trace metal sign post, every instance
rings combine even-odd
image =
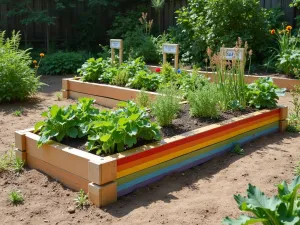
[[[111,53],[111,57],[112,63],[114,62],[115,58],[115,49],[118,49],[119,51],[119,63],[122,64],[123,60],[123,40],[121,39],[111,39],[110,42]]]

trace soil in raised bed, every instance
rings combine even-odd
[[[233,111],[223,112],[218,119],[202,118],[191,117],[190,113],[190,109],[188,104],[181,105],[181,109],[176,119],[174,119],[171,126],[161,128],[161,132],[162,138],[166,138],[171,137],[185,133],[196,129],[227,120],[243,115],[248,114],[255,111],[252,107],[242,111]],[[87,140],[86,138],[78,139],[67,138],[62,141],[62,144],[75,148],[82,150],[86,150],[85,143],[86,145]],[[153,141],[138,140],[138,142],[133,148],[141,146],[153,142]],[[154,122],[155,120],[153,117],[152,119]]]

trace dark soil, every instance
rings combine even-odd
[[[167,127],[162,127],[161,130],[162,139],[171,137],[185,133],[202,127],[234,118],[243,115],[248,114],[256,110],[249,108],[243,111],[230,111],[222,113],[218,119],[205,118],[201,118],[191,117],[189,112],[190,108],[188,104],[183,104],[181,109],[175,120],[174,118],[172,125]],[[67,138],[62,141],[62,144],[85,151],[86,147],[87,138],[77,139]],[[138,140],[138,143],[132,148],[135,148],[152,142],[154,141]],[[155,121],[154,117],[152,121]]]

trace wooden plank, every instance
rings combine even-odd
[[[194,141],[188,142],[181,145],[178,145],[172,148],[170,148],[164,151],[160,151],[154,154],[149,155],[144,157],[141,156],[136,160],[131,161],[125,164],[122,164],[118,166],[118,172],[132,167],[142,163],[147,162],[166,155],[180,151],[183,149],[192,148],[199,145],[199,144],[204,145],[208,145],[214,142],[214,143],[218,141],[223,139],[227,136],[236,134],[240,134],[240,130],[248,126],[253,126],[252,122],[249,123],[251,124],[243,124],[233,128],[219,132],[216,132],[211,135],[208,135],[198,139]],[[259,121],[257,121],[257,123],[261,122],[265,122],[267,119],[264,118]],[[273,119],[273,116],[270,118],[269,119]]]
[[[36,169],[43,172],[62,183],[69,188],[74,189],[72,190],[78,191],[82,188],[87,194],[88,190],[88,185],[89,181],[67,171],[55,166],[48,163],[44,161],[29,154],[27,154],[27,165],[31,168]]]
[[[39,136],[32,133],[26,133],[26,152],[30,155],[52,165],[60,168],[82,178],[88,180],[88,162],[90,161],[101,162],[101,157],[95,155],[87,152],[76,149],[54,142],[52,144],[48,144],[44,145],[39,148],[37,147],[37,143]]]
[[[214,144],[219,142],[236,136],[240,134],[254,129],[274,122],[279,121],[279,117],[266,121],[261,123],[260,126],[254,126],[250,129],[246,128],[241,132],[235,132],[231,134],[212,140],[184,149],[181,150],[164,156],[163,157],[154,159],[155,160],[148,161],[145,163],[136,165],[136,166],[123,170],[117,173],[117,177],[119,178],[127,175],[144,169],[172,159],[189,153],[201,148]]]

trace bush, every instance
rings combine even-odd
[[[220,105],[219,107],[221,97],[217,87],[218,86],[212,83],[206,85],[201,88],[194,91],[190,91],[188,95],[188,100],[190,107],[190,114],[193,116],[197,117],[218,118],[220,115]]]
[[[105,60],[101,58],[96,59],[94,58],[90,58],[82,65],[80,69],[78,69],[78,73],[80,74],[82,80],[84,81],[88,81],[97,82],[100,77],[103,73],[108,66],[109,68],[110,62],[107,60]],[[102,79],[101,81],[105,83],[107,83],[112,80],[112,75],[111,77]]]
[[[172,124],[172,121],[176,116],[180,109],[180,99],[178,96],[178,92],[176,88],[174,87],[170,87],[168,88],[164,88],[159,91],[160,95],[156,97],[152,104],[151,109],[152,114],[156,117],[156,119],[161,126],[168,126]]]
[[[45,75],[57,75],[74,74],[76,73],[78,68],[82,67],[81,66],[85,61],[88,57],[87,54],[83,54],[75,52],[56,52],[58,53],[51,54],[46,56],[41,64],[39,69],[39,73]]]
[[[4,31],[0,33],[0,88],[0,103],[4,102],[8,102],[20,100],[23,100],[35,94],[41,86],[43,84],[39,81],[39,77],[36,76],[34,70],[29,67],[32,65],[32,58],[30,57],[29,50],[19,50],[20,34],[13,32],[11,38],[5,39],[5,33]]]
[[[172,34],[176,42],[180,43],[181,47],[181,52],[186,52],[183,56],[183,62],[191,62],[200,63],[205,57],[205,51],[208,45],[217,49],[224,45],[228,47],[234,46],[235,40],[239,37],[248,42],[251,47],[259,56],[263,55],[268,45],[267,45],[269,38],[268,34],[270,27],[267,19],[271,14],[260,6],[260,1],[256,0],[189,0],[188,5],[177,11],[178,16],[176,28],[171,29]]]

